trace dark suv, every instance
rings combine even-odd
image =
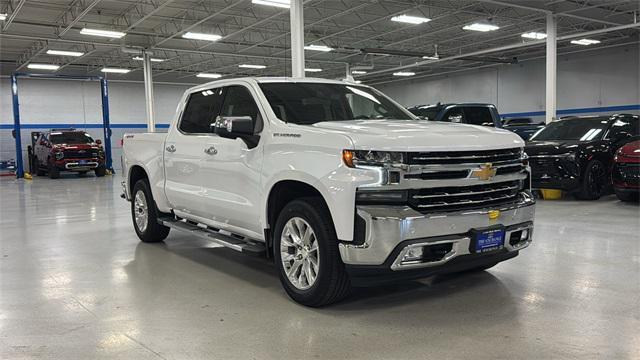
[[[71,171],[79,173],[81,175],[93,170],[96,176],[100,177],[106,174],[104,151],[100,140],[95,140],[86,132],[73,129],[54,129],[40,134],[34,145],[32,162],[38,176],[43,176],[46,172],[51,179],[58,178],[61,171]]]

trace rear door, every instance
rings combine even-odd
[[[207,148],[202,165],[202,184],[206,206],[206,217],[216,222],[220,227],[254,237],[262,236],[259,216],[262,209],[259,204],[261,190],[260,181],[260,173],[262,165],[262,147],[258,145],[250,149],[242,139],[231,139],[215,136],[208,138]],[[224,98],[220,113],[221,116],[250,116],[254,121],[254,133],[259,134],[263,129],[263,116],[258,106],[252,89],[243,85],[232,85],[225,87]],[[250,230],[250,234],[242,230]]]
[[[216,136],[210,132],[210,126],[219,112],[222,99],[222,92],[220,88],[194,92],[189,97],[177,126],[171,128],[167,136],[164,146],[165,184],[165,193],[173,209],[198,216],[202,216],[204,209],[202,196],[203,192],[202,183],[203,179],[202,160],[211,138]]]

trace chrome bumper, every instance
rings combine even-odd
[[[432,214],[425,215],[407,206],[358,206],[356,210],[358,215],[365,220],[364,244],[358,245],[343,243],[339,244],[339,249],[343,262],[348,265],[381,265],[387,262],[391,270],[402,270],[437,266],[442,265],[460,256],[470,254],[471,230],[500,225],[506,226],[504,249],[511,253],[525,248],[531,243],[535,208],[535,201],[531,195],[522,193],[517,203],[506,207],[464,211],[454,213]],[[426,246],[452,243],[450,251],[437,261],[410,263],[402,263],[402,257],[411,247]],[[510,234],[527,229],[528,234],[525,240],[514,244],[509,244]],[[500,210],[500,217],[490,220],[489,211]],[[408,244],[403,247],[402,243],[409,240]],[[395,259],[388,259],[393,255]]]

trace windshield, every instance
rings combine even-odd
[[[94,142],[92,137],[86,133],[82,132],[52,132],[50,135],[50,142],[53,144],[89,144]]]
[[[607,127],[608,122],[606,118],[582,118],[580,119],[564,120],[553,122],[533,135],[530,140],[542,141],[557,140],[589,141],[602,138],[603,135]]]
[[[420,117],[426,120],[435,120],[436,117],[441,108],[439,107],[426,107],[422,108],[412,108],[408,110],[415,115]]]
[[[298,124],[312,124],[325,121],[339,121],[363,119],[395,119],[408,120],[412,119],[404,110],[394,104],[382,94],[370,88],[354,85],[318,83],[264,83],[260,86],[276,116],[283,121]]]

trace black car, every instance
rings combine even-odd
[[[495,106],[491,104],[477,103],[459,103],[443,104],[439,103],[435,105],[421,105],[408,108],[407,110],[424,120],[451,122],[478,125],[494,127],[501,127],[501,123],[499,114]]]
[[[532,136],[524,151],[529,155],[529,160],[532,171],[532,188],[560,189],[567,191],[582,199],[598,199],[611,185],[611,170],[614,154],[622,145],[640,136],[640,127],[638,115],[620,114],[611,116],[575,117],[561,119],[553,122]]]

